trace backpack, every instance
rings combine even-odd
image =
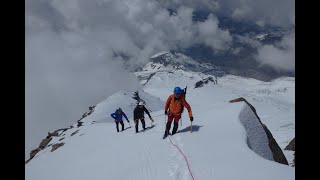
[[[187,88],[187,85],[185,89],[184,87],[182,94],[180,95],[183,96],[185,100],[186,96]],[[181,115],[183,112],[185,107],[183,106],[181,100],[180,102],[182,107],[181,111]]]

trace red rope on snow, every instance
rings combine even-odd
[[[173,145],[178,149],[185,159],[187,163],[188,169],[193,180],[194,180],[193,174],[192,173],[190,169],[190,167],[188,161],[186,157],[179,147],[173,143],[172,142],[170,137],[169,135],[169,139],[172,145]]]

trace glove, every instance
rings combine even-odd
[[[191,123],[193,120],[193,116],[191,116],[190,119]]]
[[[127,120],[128,123],[131,121]]]
[[[166,109],[165,111],[165,115],[167,115],[168,114]]]

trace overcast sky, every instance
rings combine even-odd
[[[139,88],[139,83],[133,75],[123,68],[123,58],[131,68],[139,66],[148,60],[150,56],[160,51],[191,47],[196,44],[204,44],[216,51],[223,51],[229,49],[233,41],[232,35],[227,30],[223,30],[218,27],[219,21],[216,15],[223,14],[238,20],[247,20],[262,26],[267,24],[288,27],[294,26],[294,1],[290,0],[224,0],[218,1],[204,0],[91,0],[26,0],[26,45],[26,152],[29,152],[31,148],[35,148],[48,131],[68,126],[78,120],[88,107],[96,104],[113,93],[121,89],[134,90]],[[246,40],[259,48],[256,60],[263,64],[267,64],[277,69],[284,69],[294,71],[294,32],[284,38],[279,44],[263,46],[251,40]],[[192,22],[192,11],[200,8],[209,9],[211,13],[205,22]],[[170,7],[176,9],[176,15],[171,17],[167,9]],[[107,117],[110,112],[106,112]]]

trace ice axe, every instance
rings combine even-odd
[[[152,117],[149,118],[151,122],[151,126],[152,126],[154,121]]]
[[[191,132],[192,134],[192,120],[191,122],[191,127],[190,125]]]

